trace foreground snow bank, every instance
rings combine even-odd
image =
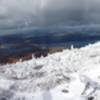
[[[90,97],[90,100],[99,100],[100,96],[100,90],[99,92],[100,86],[100,42],[99,42],[92,45],[89,45],[85,47],[78,49],[77,48],[67,49],[61,52],[48,55],[47,57],[43,57],[36,59],[33,56],[33,59],[27,61],[21,62],[21,61],[14,64],[1,65],[0,68],[0,100],[88,100],[89,96],[92,96],[96,98],[92,99]]]

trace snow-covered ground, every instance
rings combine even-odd
[[[46,57],[42,57],[37,59],[33,57],[32,59],[27,61],[21,62],[21,61],[14,64],[1,65],[0,68],[0,100],[99,100],[100,96],[100,42],[96,43],[88,46],[80,48],[81,49],[73,48],[64,50],[61,52],[50,54]]]

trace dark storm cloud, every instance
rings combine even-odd
[[[82,23],[83,24],[92,23],[97,24],[95,23],[100,23],[100,0],[0,0],[0,34],[3,33],[7,33],[14,32],[18,31],[18,32],[22,30],[29,30],[35,27],[49,26],[58,25],[67,25],[75,23],[76,24]]]

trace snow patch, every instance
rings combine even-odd
[[[6,100],[89,100],[88,98],[93,95],[94,99],[92,100],[99,100],[100,96],[100,42],[99,42],[92,45],[91,44],[85,47],[79,48],[81,49],[75,48],[70,49],[62,50],[64,51],[58,53],[50,54],[46,57],[42,57],[37,59],[33,57],[31,60],[25,61],[23,62],[21,61],[14,64],[0,65],[0,100],[4,97],[8,99]]]

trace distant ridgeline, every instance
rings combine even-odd
[[[38,29],[33,31],[29,31],[25,33],[19,33],[8,35],[1,35],[0,38],[0,61],[1,63],[6,62],[16,62],[16,58],[18,61],[21,57],[24,60],[30,59],[32,56],[33,53],[35,57],[46,56],[49,54],[47,53],[51,53],[55,52],[60,51],[66,48],[70,48],[72,44],[75,48],[79,48],[91,43],[94,43],[100,40],[100,34],[99,36],[100,31],[100,28],[98,27],[88,27],[78,26],[80,27],[72,26],[74,27],[64,28],[57,28],[49,29],[49,28],[38,30]]]

